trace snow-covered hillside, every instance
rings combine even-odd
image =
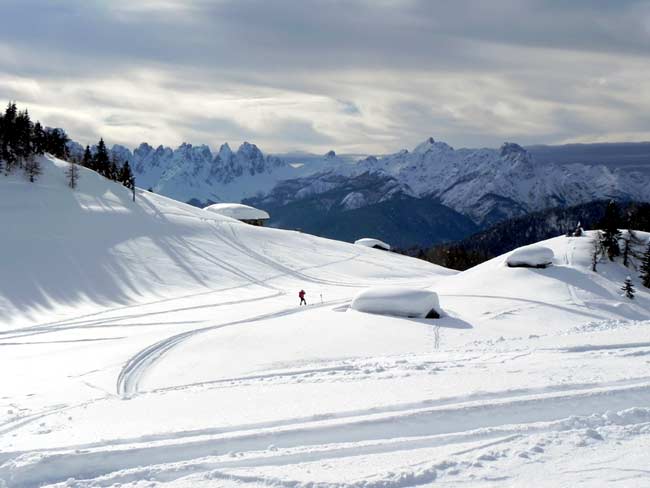
[[[315,266],[319,268],[317,283],[330,281],[363,284],[380,276],[387,259],[406,266],[400,275],[409,281],[414,274],[427,279],[443,270],[395,255],[377,257],[374,252],[341,243],[294,232],[254,228],[223,216],[193,207],[153,193],[138,190],[135,202],[131,201],[131,191],[82,167],[79,188],[74,191],[67,189],[65,171],[69,164],[49,157],[42,160],[43,174],[37,183],[27,185],[22,173],[1,178],[2,220],[7,230],[2,239],[2,263],[3,277],[0,298],[0,319],[6,325],[25,325],[30,321],[39,321],[55,312],[63,318],[67,309],[77,312],[91,310],[98,305],[128,304],[176,296],[181,292],[255,286],[275,290],[270,281],[283,281],[287,272],[298,281],[312,279],[308,270]],[[376,260],[349,262],[355,256],[367,256]],[[300,253],[285,253],[285,248],[299,249]]]
[[[546,269],[508,268],[506,254],[461,274],[384,251],[319,238],[296,232],[257,228],[144,191],[132,202],[126,189],[83,169],[77,191],[64,186],[65,163],[45,158],[41,179],[32,185],[18,175],[0,178],[0,220],[8,231],[0,240],[0,369],[3,373],[0,395],[0,486],[245,487],[268,486],[297,487],[516,486],[545,484],[549,486],[645,486],[650,480],[646,467],[650,436],[650,341],[650,295],[621,263],[600,262],[597,275],[591,271],[592,236],[555,238],[540,244],[554,251],[553,264]],[[436,320],[375,315],[349,310],[349,303],[360,290],[376,285],[429,289],[438,293],[444,317]],[[638,290],[634,301],[621,296],[620,285],[630,273]],[[298,307],[297,291],[306,290],[308,307]]]

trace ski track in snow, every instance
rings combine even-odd
[[[298,280],[320,284],[353,287],[357,288],[363,286],[363,284],[328,280],[312,277],[301,272],[299,268],[290,268],[253,250],[243,242],[236,233],[234,226],[228,226],[230,237],[227,237],[225,233],[215,232],[216,238],[221,240],[225,243],[234,247],[247,256],[254,260],[268,265],[268,266],[281,272],[283,276],[289,276]],[[356,254],[337,261],[326,263],[319,267],[325,267],[344,262],[353,260],[359,255]],[[306,267],[302,269],[312,269],[315,267]]]
[[[575,243],[571,237],[570,241],[567,246],[566,251],[564,258],[565,265],[571,267],[574,263],[573,259],[575,250]],[[573,304],[579,306],[586,306],[585,302],[578,298],[576,290],[574,286],[570,283],[565,283]]]
[[[129,398],[138,393],[139,383],[147,371],[169,351],[183,342],[199,334],[218,329],[240,325],[256,323],[265,320],[303,312],[309,309],[325,307],[349,301],[349,299],[343,299],[326,302],[308,307],[302,308],[291,308],[269,313],[258,315],[243,319],[187,331],[164,339],[144,349],[129,359],[122,369],[117,380],[117,394],[124,398]]]
[[[140,382],[148,370],[167,353],[173,348],[198,334],[217,329],[256,322],[302,312],[309,309],[324,307],[349,302],[350,298],[328,301],[303,309],[291,308],[234,321],[200,328],[184,332],[164,339],[144,349],[129,359],[118,376],[117,383],[117,394],[124,398],[130,398],[138,392]],[[303,274],[298,270],[287,267],[254,251],[243,243],[236,233],[234,224],[228,226],[231,237],[227,238],[223,232],[215,232],[215,237],[232,246],[249,257],[298,280],[321,284],[360,288],[362,284],[319,279]],[[360,254],[355,254],[343,259],[326,263],[319,267],[325,267],[353,260]],[[235,304],[239,302],[231,302]]]
[[[296,422],[285,425],[255,426],[251,431],[234,429],[220,436],[203,432],[192,437],[172,436],[165,442],[159,440],[144,446],[130,445],[125,449],[108,443],[98,448],[78,447],[71,451],[43,453],[39,459],[13,470],[12,486],[32,486],[63,481],[73,476],[79,479],[100,477],[115,471],[131,469],[141,465],[169,465],[169,476],[185,476],[196,462],[202,471],[289,465],[298,462],[323,461],[346,457],[403,451],[480,441],[489,441],[484,447],[492,446],[495,438],[515,439],[545,432],[597,427],[613,424],[650,424],[650,409],[639,411],[627,420],[613,414],[598,416],[594,412],[622,412],[650,402],[650,382],[623,386],[601,387],[510,397],[504,395],[486,400],[465,402],[425,408],[412,408],[319,421]],[[251,452],[251,456],[241,460],[225,459],[210,461],[210,457],[225,457],[231,452]],[[270,445],[282,446],[282,451],[265,452]],[[182,471],[174,463],[185,462]]]
[[[185,300],[192,298],[196,298],[252,286],[248,283],[242,285],[229,287],[194,293],[172,297],[146,302],[116,307],[109,308],[96,312],[77,316],[56,321],[39,324],[21,328],[14,328],[7,330],[0,331],[0,336],[33,331],[45,331],[56,330],[56,326],[64,326],[91,323],[96,319],[89,318],[107,315],[126,310],[142,308],[148,306],[172,303],[176,301]],[[222,304],[218,303],[210,306],[216,306],[229,305],[238,302],[226,302]],[[97,319],[98,322],[108,321],[113,319],[110,317],[105,319]],[[165,313],[181,309],[171,309],[171,310],[159,312]],[[132,315],[126,315],[123,317],[132,317]],[[254,297],[252,300],[258,299]]]

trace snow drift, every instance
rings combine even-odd
[[[441,314],[438,296],[435,292],[429,290],[393,287],[375,287],[363,291],[356,295],[351,304],[351,309],[362,312],[415,318],[438,318]]]

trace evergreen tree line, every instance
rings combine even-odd
[[[597,272],[597,267],[602,257],[606,257],[611,261],[620,260],[624,267],[638,271],[640,280],[644,287],[650,288],[650,242],[644,243],[638,236],[634,230],[640,219],[630,212],[623,216],[617,203],[611,200],[607,205],[604,216],[600,224],[594,243],[592,257],[592,271]],[[632,278],[628,275],[621,289],[627,298],[633,299],[635,294]],[[636,262],[641,262],[637,270]],[[621,228],[627,229],[622,233]],[[647,215],[643,215],[644,219],[647,219]],[[647,227],[640,229],[647,231]],[[643,249],[642,253],[639,249]]]
[[[27,110],[19,111],[14,102],[9,102],[4,112],[0,114],[0,169],[7,175],[18,169],[22,169],[33,183],[37,177],[42,172],[36,156],[49,153],[59,158],[66,158],[68,137],[64,131],[60,129],[43,128],[40,121],[32,122]]]
[[[37,156],[47,153],[64,160],[70,160],[68,146],[69,139],[64,130],[56,128],[44,128],[39,121],[32,122],[27,110],[19,111],[14,102],[9,102],[4,113],[0,115],[0,170],[7,175],[18,169],[23,170],[32,183],[36,180],[41,171]],[[120,183],[132,190],[135,185],[135,179],[127,160],[122,165],[115,158],[110,156],[104,141],[100,139],[95,151],[91,153],[90,146],[86,147],[81,161],[71,161],[71,166],[66,173],[70,187],[75,189],[79,176],[78,170],[73,163],[78,163],[96,172],[109,179]]]
[[[135,179],[128,160],[121,165],[114,156],[113,158],[110,154],[102,137],[96,147],[94,153],[91,151],[90,146],[86,146],[81,160],[79,164],[96,172],[109,179],[120,183],[129,189],[133,189],[135,184]]]

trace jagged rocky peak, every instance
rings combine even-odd
[[[453,151],[453,148],[447,144],[441,141],[436,142],[433,137],[429,137],[423,142],[418,145],[413,149],[413,153],[418,154],[424,154],[433,150],[444,151]]]
[[[254,144],[244,141],[240,146],[237,151],[237,153],[244,156],[248,159],[258,159],[263,157],[261,150]]]
[[[162,157],[171,157],[175,151],[169,147],[166,147],[162,145],[160,145],[156,147],[157,148],[153,151],[153,155],[155,158]]]
[[[205,145],[201,145],[194,148],[194,149],[198,154],[202,160],[209,161],[211,162],[213,159],[213,155],[211,150],[209,146]]]
[[[135,158],[139,161],[141,161],[154,151],[154,148],[146,142],[142,142],[138,147],[133,150],[133,154]]]
[[[500,147],[499,154],[501,158],[516,163],[532,163],[532,155],[528,151],[518,144],[509,142],[506,142]]]
[[[111,152],[112,156],[122,163],[125,161],[130,161],[132,158],[132,153],[130,149],[122,145],[116,144],[112,146]]]
[[[223,161],[227,161],[231,159],[233,155],[233,152],[228,143],[227,142],[223,144],[222,144],[220,148],[218,153],[215,158],[219,158]]]
[[[142,142],[135,150],[134,148],[134,153],[141,153],[146,154],[152,151],[153,147],[149,144],[146,142]]]
[[[237,152],[237,156],[241,161],[243,166],[245,166],[251,176],[265,171],[266,167],[264,155],[258,147],[254,144],[243,142]]]
[[[74,158],[81,159],[84,153],[85,147],[75,141],[71,140],[66,143],[67,150],[70,156]]]
[[[336,158],[336,154],[334,150],[329,150],[324,156],[325,159],[330,160]]]
[[[510,142],[504,142],[500,148],[499,153],[501,157],[505,157],[514,155],[527,154],[527,151],[523,147],[518,144]]]

